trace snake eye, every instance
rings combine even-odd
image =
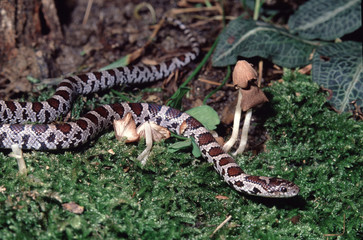
[[[287,192],[287,188],[285,187],[281,187],[280,190],[282,192]]]

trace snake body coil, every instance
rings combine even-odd
[[[167,106],[162,106],[154,104],[138,103],[119,103],[101,106],[87,113],[79,119],[73,122],[49,124],[70,111],[72,103],[77,96],[105,90],[117,85],[124,84],[144,83],[156,81],[169,75],[176,69],[185,66],[197,57],[199,53],[199,44],[186,26],[177,20],[168,20],[181,29],[191,43],[192,51],[155,66],[148,67],[144,66],[124,67],[98,72],[88,73],[65,78],[58,86],[54,95],[48,100],[41,102],[17,102],[0,100],[0,129],[0,148],[11,148],[12,145],[17,144],[23,149],[46,150],[75,148],[95,138],[98,134],[111,126],[113,120],[122,119],[127,113],[131,113],[137,125],[150,121],[168,129],[173,132],[194,138],[204,156],[213,165],[215,169],[229,185],[238,191],[248,194],[266,197],[292,197],[298,195],[299,189],[294,183],[283,179],[249,175],[244,173],[232,157],[225,153],[206,128],[194,118],[187,114]],[[24,124],[28,122],[37,122],[41,124]]]

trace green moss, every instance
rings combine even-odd
[[[363,146],[363,129],[362,122],[357,122],[349,118],[349,114],[337,114],[327,108],[326,103],[327,94],[321,91],[317,85],[313,83],[306,76],[287,71],[284,78],[284,82],[275,84],[266,91],[273,96],[270,104],[273,110],[265,125],[273,140],[268,142],[269,151],[266,155],[271,158],[281,159],[289,164],[288,168],[294,168],[299,167],[296,173],[297,182],[301,188],[301,195],[307,202],[305,206],[309,211],[300,211],[301,221],[308,220],[312,228],[317,233],[337,233],[342,232],[343,215],[347,215],[345,238],[354,239],[358,237],[360,225],[360,217],[358,213],[361,202],[361,182]]]
[[[84,147],[76,150],[59,152],[27,152],[24,156],[28,170],[28,176],[18,176],[16,160],[0,153],[0,239],[58,239],[62,238],[133,239],[208,239],[213,231],[229,214],[233,218],[213,236],[217,239],[324,239],[323,234],[341,233],[343,229],[343,216],[346,216],[345,233],[340,239],[356,239],[360,237],[362,204],[361,188],[362,156],[362,123],[350,120],[346,114],[338,115],[326,108],[326,94],[307,77],[286,72],[283,83],[277,83],[265,90],[272,100],[264,109],[266,116],[266,127],[270,136],[266,152],[254,157],[250,154],[236,158],[246,172],[259,175],[279,176],[293,181],[301,187],[300,197],[289,200],[276,200],[245,197],[227,186],[214,171],[212,166],[204,161],[194,159],[190,152],[168,153],[167,148],[168,142],[157,144],[146,166],[142,167],[136,159],[144,147],[144,143],[126,144],[116,142],[112,133],[108,133]],[[78,215],[63,209],[62,204],[72,202],[84,207],[84,212]],[[227,199],[217,199],[218,195],[227,197]],[[291,223],[293,218],[298,219],[296,223]],[[116,154],[108,153],[111,148]]]

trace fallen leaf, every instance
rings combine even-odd
[[[82,214],[84,210],[84,207],[79,205],[74,202],[68,202],[70,203],[66,203],[62,204],[63,209],[70,212],[77,214]]]

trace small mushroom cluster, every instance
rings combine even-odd
[[[141,162],[142,165],[145,165],[149,155],[152,147],[153,141],[157,142],[170,137],[170,132],[169,130],[154,123],[149,121],[142,124],[136,128],[136,124],[132,117],[131,113],[127,113],[125,117],[119,120],[115,120],[113,123],[116,139],[120,141],[124,139],[126,143],[139,141],[141,136],[145,137],[146,145],[146,149],[139,155],[137,159]]]
[[[234,85],[238,90],[238,98],[234,118],[233,128],[231,138],[224,144],[223,149],[227,152],[230,150],[237,140],[238,135],[241,116],[242,111],[247,111],[245,118],[239,147],[237,149],[233,154],[234,155],[239,154],[243,152],[246,146],[249,128],[252,115],[252,108],[258,105],[268,101],[267,97],[265,95],[259,88],[254,81],[257,77],[257,73],[247,61],[241,60],[236,63],[232,76]]]
[[[238,90],[238,98],[234,118],[233,130],[231,138],[224,144],[223,149],[227,152],[231,149],[237,140],[242,111],[247,111],[243,126],[240,144],[235,153],[232,153],[235,155],[243,152],[246,146],[248,134],[252,113],[252,108],[258,105],[268,101],[265,95],[253,81],[258,77],[256,72],[247,61],[238,61],[233,72],[233,81],[234,85]],[[153,141],[160,141],[169,138],[170,134],[169,130],[154,123],[149,121],[144,123],[137,127],[130,113],[128,113],[123,119],[115,120],[113,124],[116,137],[119,141],[123,140],[127,143],[131,142],[135,142],[139,140],[141,136],[145,137],[146,145],[146,149],[136,158],[142,163],[140,164],[145,165],[151,150]],[[185,130],[186,124],[183,123],[180,130],[181,134]]]

